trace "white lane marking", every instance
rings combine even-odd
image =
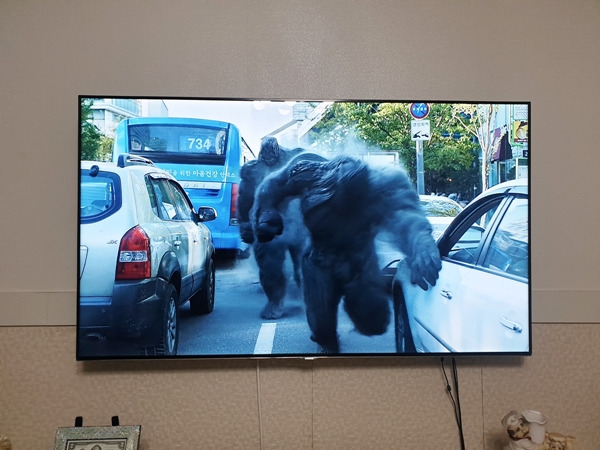
[[[263,323],[259,332],[255,346],[254,350],[254,354],[271,354],[273,346],[273,341],[275,335],[276,323]]]

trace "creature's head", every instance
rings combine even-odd
[[[302,160],[293,165],[290,170],[290,179],[302,184],[304,179],[310,180],[310,185],[303,199],[303,208],[307,210],[333,200],[339,206],[355,207],[363,196],[368,193],[369,175],[367,166],[362,161],[347,157],[337,157],[331,160],[326,160],[318,156],[317,159]]]
[[[332,159],[327,165],[329,169],[327,177],[331,178],[324,183],[329,186],[334,190],[335,197],[342,199],[352,199],[355,206],[361,202],[369,192],[369,168],[363,161],[349,157],[342,156]]]
[[[264,162],[267,166],[272,167],[276,165],[280,160],[282,151],[279,146],[277,139],[273,137],[269,136],[262,140],[259,154],[258,159]]]

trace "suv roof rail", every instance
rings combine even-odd
[[[118,157],[118,161],[117,163],[118,167],[123,167],[133,165],[154,165],[154,163],[149,159],[141,156],[128,154],[120,154]]]

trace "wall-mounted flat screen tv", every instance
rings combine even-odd
[[[337,100],[110,97],[78,96],[79,135],[77,359],[378,357],[430,355],[531,355],[530,222],[530,103],[525,101]]]

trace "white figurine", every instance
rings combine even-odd
[[[539,444],[532,441],[529,435],[530,429],[530,424],[524,417],[522,414],[516,411],[510,411],[502,420],[502,424],[506,426],[507,432],[510,440],[508,445],[504,446],[504,450],[548,450],[548,446],[544,443]]]
[[[10,440],[6,436],[0,435],[0,450],[10,450],[12,449],[12,445]]]

